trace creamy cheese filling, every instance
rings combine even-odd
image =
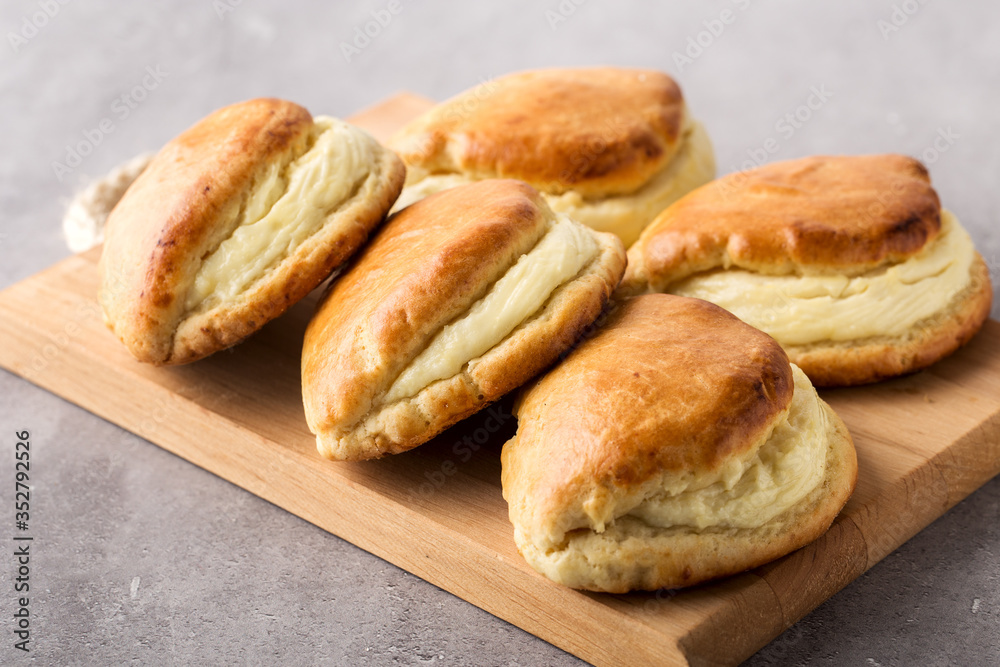
[[[385,397],[387,403],[412,396],[435,381],[454,376],[470,361],[490,350],[531,315],[539,310],[558,287],[574,277],[595,258],[599,250],[596,240],[588,229],[560,215],[551,228],[531,250],[520,258],[462,318],[446,326],[396,380]]]
[[[713,179],[715,175],[714,153],[706,131],[700,123],[692,122],[674,159],[636,192],[599,199],[587,199],[572,190],[561,194],[543,194],[552,209],[596,230],[616,233],[627,247],[637,240],[641,232],[662,210],[687,193]],[[394,206],[394,212],[434,193],[475,181],[466,175],[450,173],[430,175],[407,185]]]
[[[659,495],[647,499],[628,513],[650,525],[665,528],[680,526],[701,530],[709,527],[747,529],[758,527],[795,506],[822,482],[825,474],[828,442],[826,415],[811,383],[801,370],[793,365],[795,388],[789,411],[755,455],[747,461],[736,461],[722,470],[716,478],[706,480],[678,492]]]
[[[203,261],[186,299],[186,307],[190,312],[210,299],[212,304],[235,298],[323,226],[328,214],[348,199],[367,176],[376,160],[374,141],[367,134],[337,119],[321,116],[314,119],[314,141],[310,149],[287,165],[274,163],[255,186],[244,207],[242,220],[231,235]]]
[[[545,195],[547,202],[554,211],[567,214],[572,218],[597,230],[617,234],[627,249],[638,239],[643,229],[663,210],[689,192],[715,178],[716,171],[713,148],[706,131],[700,123],[692,121],[677,154],[669,164],[638,190],[632,193],[599,199],[586,199],[576,192]]]
[[[677,295],[700,298],[722,306],[746,322],[768,333],[783,345],[804,345],[827,341],[839,342],[879,336],[903,336],[917,323],[946,309],[951,300],[970,285],[975,250],[972,241],[953,214],[942,209],[940,235],[919,253],[902,262],[854,277],[827,275],[800,276],[794,275],[772,276],[739,269],[718,270],[694,276],[671,286],[668,291]]]

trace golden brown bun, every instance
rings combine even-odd
[[[633,192],[662,170],[676,154],[686,114],[682,94],[674,81],[661,71],[595,68],[537,70],[508,75],[483,84],[442,103],[401,130],[389,144],[416,173],[464,173],[473,178],[513,178],[523,180],[550,194],[574,190],[586,197],[602,197]]]
[[[852,277],[903,262],[930,247],[942,231],[941,207],[926,170],[917,160],[899,155],[870,155],[866,156],[812,157],[775,163],[757,169],[729,175],[697,189],[661,213],[629,250],[629,264],[618,295],[625,296],[649,292],[667,292],[689,276],[719,269],[742,269],[768,275],[841,275]],[[905,334],[868,337],[845,341],[820,341],[807,345],[789,344],[784,346],[792,362],[800,366],[817,386],[847,386],[868,383],[920,370],[953,353],[979,330],[989,315],[993,289],[984,263],[978,253],[970,270],[970,284],[935,315],[917,323]]]
[[[443,327],[467,312],[512,265],[541,239],[555,218],[538,193],[528,185],[512,180],[486,180],[433,195],[393,216],[351,269],[334,282],[306,331],[302,363],[303,395],[307,420],[323,455],[338,459],[366,459],[407,450],[426,441],[450,425],[484,407],[530,379],[568,349],[584,329],[596,319],[624,271],[625,251],[615,236],[588,231],[598,242],[599,254],[577,276],[554,291],[542,308],[482,356],[466,364],[457,375],[431,384],[412,397],[387,403],[383,402],[391,385]]]
[[[890,262],[899,262],[917,253],[940,232],[940,203],[922,163],[901,155],[869,155],[861,156],[818,156],[773,163],[756,169],[730,174],[703,186],[673,204],[654,220],[630,249],[628,271],[622,288],[632,294],[648,289],[662,292],[671,284],[697,273],[721,267],[737,267],[768,274],[839,272],[854,276]]]
[[[288,163],[306,151],[313,120],[307,110],[293,103],[275,99],[257,99],[219,109],[165,145],[110,213],[101,263],[102,282],[100,298],[108,324],[137,359],[156,364],[185,364],[241,341],[314,289],[363,243],[371,229],[380,222],[400,192],[406,169],[392,152],[378,147],[378,160],[350,199],[328,214],[321,229],[303,242],[234,300],[219,303],[216,307],[188,312],[185,300],[203,259],[231,235],[251,189],[269,168]]]
[[[822,403],[824,428],[813,435],[825,441],[826,468],[821,482],[796,505],[756,528],[709,527],[699,530],[683,526],[657,527],[629,513],[646,499],[662,494],[667,481],[699,480],[754,455],[789,411],[794,391],[814,392],[810,385],[793,385],[793,370],[778,343],[718,307],[703,301],[667,295],[647,295],[621,301],[603,328],[545,376],[524,391],[517,406],[518,430],[502,451],[502,482],[519,549],[532,565],[555,580],[573,587],[611,592],[684,586],[751,568],[803,546],[824,532],[850,496],[856,477],[856,459],[849,434],[840,419]],[[603,525],[595,529],[595,517],[604,517]]]

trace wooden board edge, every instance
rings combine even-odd
[[[679,639],[679,645],[691,665],[722,665],[734,655],[743,662],[863,573],[868,569],[868,550],[862,533],[848,515],[842,513],[817,540],[779,559],[750,571],[759,577],[759,586],[764,587],[775,598],[778,609],[776,621],[768,626],[763,625],[754,610],[745,605],[736,605],[724,608]],[[735,641],[727,641],[724,648],[718,641],[719,633],[724,630],[731,634],[733,629],[740,630]]]
[[[337,493],[350,495],[352,500],[338,505],[336,511],[310,501],[312,496],[274,485],[256,467],[252,450],[259,449],[259,454],[274,457],[274,469],[297,479],[301,491],[313,485],[329,484],[329,478],[313,479],[316,471],[276,443],[221,416],[203,428],[202,437],[224,437],[227,429],[240,433],[247,450],[224,453],[194,444],[185,430],[149,419],[146,408],[149,402],[107,400],[118,393],[104,385],[111,380],[96,361],[73,355],[61,355],[59,364],[46,364],[34,370],[22,360],[41,358],[50,332],[32,328],[31,322],[12,323],[3,304],[14,291],[29,287],[33,278],[45,275],[45,271],[0,292],[0,338],[13,342],[0,348],[0,366],[36,385],[297,516],[554,645],[596,665],[619,664],[624,655],[634,660],[682,665],[687,663],[677,644],[677,638],[648,625],[637,628],[628,614],[591,596],[568,589],[557,589],[557,595],[565,596],[565,609],[575,609],[576,624],[555,632],[543,609],[552,605],[550,584],[543,582],[544,601],[535,591],[539,576],[522,568],[501,567],[494,555],[477,542],[438,523],[421,513],[398,504],[397,529],[419,538],[401,548],[364,530],[372,511],[360,509],[370,507],[378,493],[344,478]],[[138,383],[132,390],[150,398],[153,405],[200,407],[196,402],[178,395],[148,378],[133,374],[128,381]],[[501,580],[508,588],[493,595],[483,595],[476,587]],[[66,270],[66,264],[92,260],[77,254],[58,263],[48,270]],[[85,383],[68,382],[67,364],[76,364],[74,377],[85,378]],[[421,539],[412,527],[425,524],[427,539]],[[474,563],[450,554],[475,552]],[[442,539],[461,545],[462,549],[442,549]],[[13,329],[20,331],[21,342]]]
[[[928,468],[913,471],[865,505],[849,513],[841,514],[828,531],[815,542],[777,561],[754,570],[773,591],[781,608],[783,623],[781,628],[764,642],[745,642],[737,650],[740,662],[751,656],[865,572],[869,570],[968,496],[1000,473],[1000,409],[950,446],[947,450],[928,460]],[[680,640],[680,646],[692,664],[720,664],[725,658],[712,655],[717,648],[714,620],[694,629]],[[908,524],[906,532],[890,534],[889,539],[875,509],[883,505],[907,507],[911,518],[896,525]],[[722,627],[738,627],[746,624],[746,619],[723,618]],[[992,460],[994,465],[986,467],[967,463],[975,460]],[[822,592],[803,595],[802,591],[818,585]],[[819,583],[812,576],[818,567],[825,575]],[[848,554],[847,559],[823,557],[829,553]],[[828,550],[825,545],[831,541],[841,542],[842,546]],[[985,457],[980,454],[985,447],[991,450]],[[821,557],[826,561],[824,565],[815,565]]]
[[[931,463],[940,470],[947,484],[946,512],[1000,473],[1000,409],[988,419],[982,422],[945,451],[931,459]],[[983,465],[982,461],[994,461],[993,465]]]
[[[792,571],[796,577],[809,570],[801,564],[813,562],[824,540],[842,540],[852,532],[865,536],[871,524],[873,531],[884,532],[875,519],[858,510],[848,518],[854,528],[840,520],[818,542],[757,571],[761,575],[758,586],[766,586],[779,604],[783,625],[754,639],[751,632],[737,652],[743,658],[749,656],[901,544],[996,474],[996,470],[961,462],[974,460],[981,447],[992,447],[990,456],[999,457],[1000,411],[968,433],[955,445],[960,448],[935,457],[928,469],[899,481],[896,487],[870,501],[876,506],[893,494],[912,494],[917,489],[921,495],[917,500],[908,499],[907,505],[926,508],[909,534],[891,539],[884,549],[873,549],[861,560],[850,558],[849,565],[828,579],[820,595],[797,596],[799,600],[816,598],[817,602],[798,606],[791,604],[775,583]],[[524,618],[522,611],[509,609],[502,595],[496,604],[470,593],[461,578],[427,569],[385,550],[379,543],[348,535],[337,525],[328,525],[321,512],[314,516],[291,500],[275,494],[250,468],[243,468],[243,479],[221,464],[197,460],[200,450],[185,451],[183,434],[178,434],[179,443],[165,443],[145,429],[136,416],[127,428],[219,476],[355,544],[532,633],[549,642],[597,664],[614,664],[636,646],[630,641],[621,646],[607,640],[603,632],[587,632],[578,643],[552,631],[542,618]],[[645,656],[662,660],[669,655],[677,664],[725,661],[733,656],[733,650],[718,655],[718,628],[749,627],[759,620],[742,605],[722,608],[670,647],[673,638],[648,626],[642,645],[657,647],[654,655]],[[88,405],[90,397],[97,394],[89,387],[78,387],[75,392],[63,391],[54,365],[31,377],[17,369],[19,362],[0,353],[0,364],[42,387],[116,423],[124,425],[120,415],[103,414],[99,405]],[[82,255],[70,257],[48,269],[52,271],[73,271],[69,263],[94,263],[95,250]],[[163,400],[189,401],[142,377]],[[606,625],[618,625],[629,614],[607,616],[601,606],[592,608]],[[491,554],[479,553],[483,560],[470,576],[481,577],[483,570],[497,572],[490,564]],[[31,337],[37,353],[50,333],[38,330]],[[230,426],[245,433],[248,438],[266,439],[230,421]],[[22,283],[30,286],[31,277],[0,293],[0,301]],[[0,331],[16,323],[0,322]],[[457,532],[451,539],[469,541]],[[757,593],[749,597],[762,601]],[[842,534],[834,537],[834,528]],[[605,650],[614,644],[614,652]],[[434,530],[448,530],[441,525]],[[101,375],[88,372],[87,377]]]

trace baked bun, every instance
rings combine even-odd
[[[306,418],[323,455],[338,460],[370,459],[411,449],[519,386],[556,360],[598,316],[624,272],[625,252],[616,236],[596,232],[550,210],[541,196],[527,184],[511,180],[487,180],[435,194],[393,215],[356,263],[333,283],[306,331],[302,359],[302,384]]]
[[[399,209],[431,193],[463,183],[488,178],[514,178],[528,182],[544,194],[551,208],[600,231],[616,233],[628,247],[658,212],[690,190],[714,178],[715,172],[714,153],[704,128],[690,117],[678,85],[668,76],[658,71],[608,68],[538,70],[508,75],[485,83],[438,105],[402,129],[389,143],[408,166],[406,188],[395,208]]]
[[[716,306],[700,300],[657,294],[622,300],[604,327],[526,391],[517,402],[518,431],[502,450],[502,483],[518,549],[532,567],[552,580],[574,588],[617,593],[687,586],[756,567],[810,543],[826,531],[853,491],[858,468],[853,443],[844,423],[819,397],[806,376],[790,363],[777,342]]]
[[[241,341],[314,289],[363,244],[370,231],[382,220],[401,190],[406,170],[398,158],[364,131],[329,117],[312,118],[306,108],[278,99],[257,99],[219,109],[165,145],[125,193],[108,218],[101,264],[100,300],[107,323],[137,359],[155,364],[186,364]]]
[[[977,332],[988,316],[993,296],[987,266],[954,215],[942,208],[924,167],[917,161],[897,154],[844,157],[813,157],[777,163],[724,177],[692,192],[662,213],[629,251],[629,266],[620,293],[666,292],[713,301],[776,338],[816,385],[824,386],[859,385],[919,370],[954,352]]]

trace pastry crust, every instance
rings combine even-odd
[[[528,182],[546,193],[560,193],[572,189],[588,197],[601,197],[635,191],[669,163],[677,151],[686,113],[680,89],[668,75],[655,71],[602,67],[535,70],[508,75],[480,85],[439,105],[402,129],[389,143],[419,179],[422,174],[463,173],[475,178],[514,178]]]
[[[802,546],[822,535],[849,497],[856,479],[856,458],[848,430],[828,406],[820,402],[823,426],[810,436],[822,439],[826,463],[821,481],[791,508],[753,528],[713,526],[698,529],[681,525],[657,527],[631,513],[642,503],[671,487],[703,484],[728,466],[751,460],[770,439],[777,425],[788,417],[794,391],[816,392],[807,382],[793,384],[793,371],[783,351],[772,339],[708,302],[667,295],[647,295],[621,301],[603,329],[578,347],[563,363],[524,391],[517,406],[518,431],[502,451],[502,482],[519,550],[533,567],[556,581],[572,587],[610,592],[685,586],[752,568]]]
[[[557,359],[598,316],[624,271],[624,249],[614,236],[585,230],[597,240],[598,254],[575,277],[552,292],[543,307],[483,355],[464,364],[459,374],[428,384],[415,395],[388,403],[384,400],[392,384],[443,327],[469,311],[522,255],[530,251],[552,225],[554,215],[534,188],[513,180],[487,180],[433,195],[394,215],[350,270],[335,281],[306,330],[302,363],[303,395],[307,420],[323,455],[336,459],[367,459],[408,450],[516,388]]]
[[[625,517],[601,534],[590,532],[573,534],[563,552],[554,557],[527,541],[519,543],[519,550],[535,567],[561,584],[574,588],[611,593],[687,587],[761,566],[813,542],[825,533],[852,493],[856,482],[857,460],[851,437],[844,424],[828,405],[823,405],[831,429],[827,434],[826,467],[830,471],[821,484],[793,509],[753,530],[711,530],[697,531],[689,529],[658,530],[633,517]]]
[[[910,157],[890,155],[818,156],[773,163],[749,171],[730,174],[697,189],[662,212],[629,250],[629,268],[623,283],[624,292],[663,291],[671,284],[694,274],[717,268],[736,267],[772,275],[839,273],[855,276],[882,265],[901,261],[920,252],[941,231],[940,202],[923,165]]]
[[[318,231],[290,250],[237,297],[191,309],[185,301],[204,259],[222,244],[240,224],[240,214],[256,184],[271,170],[285,167],[308,150],[314,122],[306,108],[278,99],[257,99],[219,109],[167,144],[128,190],[109,216],[100,267],[102,278],[100,297],[107,323],[137,359],[159,365],[188,363],[241,341],[314,289],[364,242],[369,232],[381,221],[401,190],[406,170],[396,156],[360,130],[352,129],[377,157],[349,198],[327,214]]]
[[[596,229],[617,234],[628,247],[659,212],[683,195],[715,177],[714,150],[703,127],[690,117],[677,84],[664,73],[648,70],[604,67],[536,70],[509,75],[485,83],[435,107],[402,129],[389,143],[408,165],[407,187],[396,206],[397,210],[427,195],[460,184],[488,178],[515,178],[527,182],[544,194],[551,208]]]
[[[775,163],[750,171],[730,175],[699,188],[664,211],[629,250],[629,264],[618,295],[622,297],[649,292],[669,292],[684,279],[709,271],[739,269],[775,276],[843,276],[851,278],[899,264],[930,248],[942,233],[941,206],[925,168],[914,159],[896,154],[843,157],[820,156]],[[945,357],[972,338],[989,316],[992,288],[985,262],[975,253],[968,285],[954,296],[940,312],[917,323],[902,335],[884,335],[841,341],[820,341],[804,345],[783,343],[792,362],[800,366],[817,386],[847,386],[868,383],[920,370]]]

